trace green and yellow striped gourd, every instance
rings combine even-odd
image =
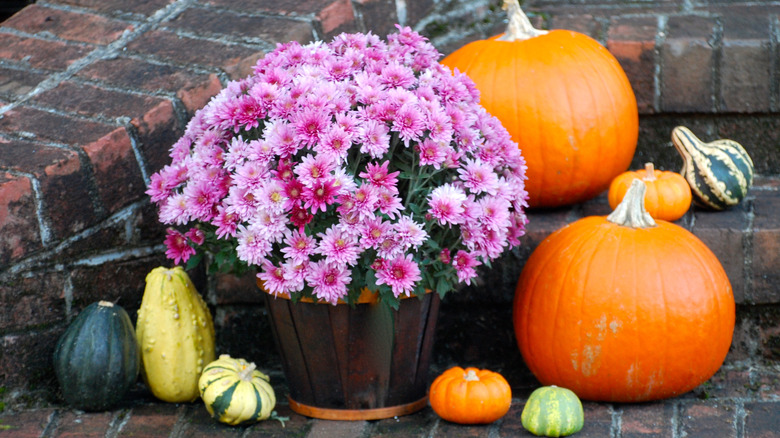
[[[276,402],[275,393],[269,382],[269,377],[256,369],[255,364],[242,359],[235,359],[227,355],[221,355],[217,360],[207,365],[202,374],[199,381],[200,394],[209,413],[219,421],[226,424],[233,425],[264,420],[270,417]]]
[[[141,348],[143,377],[155,397],[168,402],[189,402],[199,398],[198,380],[205,365],[213,361],[215,357],[215,332],[212,317],[207,306],[195,288],[186,272],[180,266],[169,269],[162,266],[154,269],[146,276],[146,285],[136,325],[136,335]]]
[[[740,144],[733,140],[721,139],[706,143],[697,138],[687,127],[679,126],[672,130],[672,140],[675,147],[682,156],[684,162],[681,172],[691,187],[695,204],[717,210],[721,210],[738,204],[746,195],[748,190],[752,184],[754,167],[751,158]]]
[[[552,385],[538,388],[532,392],[521,413],[521,421],[524,428],[535,435],[539,436],[558,437],[571,435],[580,431],[584,424],[584,413],[582,405],[576,394],[568,389]]]

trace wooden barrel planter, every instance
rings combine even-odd
[[[436,293],[428,293],[422,299],[412,298],[402,300],[397,312],[377,302],[361,302],[353,306],[346,304],[334,305],[301,301],[294,304],[288,299],[263,293],[276,344],[282,358],[284,372],[289,386],[289,402],[292,410],[308,417],[333,420],[373,420],[411,414],[427,406],[428,373],[440,300]]]

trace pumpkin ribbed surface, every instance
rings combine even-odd
[[[68,404],[79,409],[91,411],[109,409],[118,403],[137,378],[140,364],[140,353],[132,323],[126,311],[121,306],[108,302],[102,301],[91,304],[80,312],[59,339],[54,352],[54,369],[64,398]]]
[[[735,305],[730,283],[720,263],[706,245],[685,229],[662,220],[645,228],[619,225],[604,217],[592,216],[574,222],[550,235],[534,251],[526,263],[519,279],[514,302],[514,324],[518,345],[529,368],[544,385],[556,385],[570,389],[583,399],[622,402],[653,400],[676,396],[692,389],[710,378],[722,364],[730,347],[735,321]]]
[[[706,143],[697,138],[688,128],[677,126],[672,133],[672,141],[684,161],[681,173],[691,186],[695,201],[699,205],[716,210],[721,210],[738,204],[746,195],[753,182],[754,165],[750,157],[741,145],[733,140],[721,139]]]
[[[645,196],[645,209],[653,218],[674,221],[679,219],[689,210],[692,200],[692,196],[690,186],[684,177],[678,173],[669,171],[662,171],[654,169],[652,163],[647,163],[645,170],[629,171],[619,175],[611,182],[608,194],[608,200],[610,207],[614,209],[622,200],[629,187],[634,179],[641,179],[645,184],[647,189]]]
[[[431,385],[429,393],[429,398],[432,409],[442,418],[448,421],[463,424],[483,424],[490,423],[504,416],[509,410],[511,403],[511,389],[507,381],[499,374],[489,370],[482,370],[472,367],[464,369],[460,367],[453,367],[438,376]]]
[[[209,364],[204,370],[199,380],[199,388],[201,396],[209,413],[219,421],[231,425],[264,420],[270,417],[276,402],[275,393],[269,382],[269,377],[256,369],[254,363],[250,363],[243,359],[234,359],[227,355],[221,355],[219,359]]]
[[[524,428],[537,436],[558,437],[571,435],[581,430],[584,424],[584,413],[582,405],[578,397],[571,390],[554,386],[540,387],[533,391],[526,403],[521,414],[521,421]]]
[[[571,204],[592,198],[607,188],[614,177],[628,169],[635,151],[638,135],[638,111],[634,94],[626,75],[613,55],[595,40],[583,34],[565,30],[553,30],[547,33],[522,40],[502,41],[496,38],[471,42],[444,58],[441,63],[468,75],[480,92],[480,102],[488,112],[497,117],[521,148],[528,167],[525,189],[529,192],[529,204],[533,207],[549,207]]]
[[[136,332],[141,348],[144,378],[153,394],[161,400],[171,402],[185,402],[194,400],[199,396],[198,380],[204,366],[215,359],[215,333],[212,319],[209,309],[182,268],[178,266],[173,268],[157,267],[146,276],[146,285],[141,306],[139,310]]]

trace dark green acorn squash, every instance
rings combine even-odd
[[[721,210],[738,204],[746,195],[753,181],[753,174],[754,168],[752,160],[743,147],[735,141],[726,139],[721,139],[706,143],[697,138],[687,127],[679,126],[672,130],[672,142],[682,157],[684,162],[681,172],[691,187],[694,202],[698,205],[716,210]]]
[[[133,326],[128,314],[121,306],[105,301],[101,301],[90,305],[80,312],[60,338],[54,350],[54,370],[64,398],[67,403],[75,408],[90,411],[106,410],[117,404],[137,378],[140,366],[140,351]]]

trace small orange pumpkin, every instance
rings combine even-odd
[[[468,75],[480,92],[480,102],[488,112],[498,118],[522,150],[527,166],[525,187],[531,207],[552,207],[572,204],[590,199],[607,189],[613,178],[628,169],[635,151],[638,137],[638,110],[635,95],[624,71],[614,56],[600,43],[584,34],[567,30],[536,30],[515,0],[507,0],[504,5],[508,10],[509,24],[506,32],[495,37],[466,44],[443,59],[440,63]]]
[[[674,221],[680,218],[689,210],[692,200],[691,188],[686,180],[681,174],[670,171],[662,171],[654,169],[653,163],[646,163],[644,170],[628,171],[617,176],[611,183],[608,194],[609,205],[613,210],[620,203],[634,179],[641,179],[647,187],[644,200],[646,211],[655,219],[660,219],[668,221]]]
[[[511,403],[511,389],[508,383],[501,374],[488,370],[482,370],[472,367],[464,369],[456,366],[447,370],[436,378],[430,387],[429,398],[432,409],[443,419],[452,422],[462,424],[485,424],[490,423],[504,416],[509,410]]]
[[[571,223],[550,235],[531,254],[521,273],[515,296],[513,319],[517,342],[526,364],[543,385],[555,385],[572,389],[581,399],[617,402],[640,402],[673,397],[691,390],[711,377],[722,365],[731,344],[735,321],[735,304],[730,282],[719,260],[703,242],[684,228],[663,220],[654,221],[641,206],[646,185],[635,179],[620,205],[610,216],[590,216]]]

